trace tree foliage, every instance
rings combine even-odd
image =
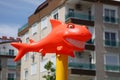
[[[45,78],[47,80],[55,80],[55,68],[53,68],[53,62],[49,61],[45,64],[44,68],[47,70],[47,75],[44,75],[43,78]]]

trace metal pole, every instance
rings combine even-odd
[[[56,58],[56,80],[68,80],[68,56],[66,55],[60,54],[62,55],[57,55]]]

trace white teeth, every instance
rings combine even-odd
[[[85,46],[85,42],[80,41],[69,38],[66,38],[67,41],[74,46],[78,47],[79,48],[84,48]]]

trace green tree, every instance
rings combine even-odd
[[[53,68],[53,62],[49,61],[48,61],[44,67],[47,71],[47,75],[44,75],[43,78],[45,78],[47,80],[55,80],[55,68]]]

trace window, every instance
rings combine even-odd
[[[37,25],[39,24],[36,23],[32,25],[31,30],[32,35],[35,35],[37,32]]]
[[[108,53],[106,53],[104,59],[105,57],[104,61],[105,59],[104,63],[105,61],[105,69],[108,71],[113,71],[111,72],[115,71],[113,72],[119,72],[119,64],[120,66],[119,59],[119,54],[115,54],[114,52],[114,54]]]
[[[114,22],[115,24],[115,10],[111,10],[111,22]]]
[[[109,9],[104,9],[105,11],[105,21],[108,22],[109,22],[110,18],[109,20]]]
[[[55,55],[51,57],[51,63],[52,61],[54,65],[52,66],[55,67],[56,63],[56,55]]]
[[[29,53],[27,53],[26,55],[25,53],[24,60],[28,60],[29,56]]]
[[[14,73],[8,73],[8,80],[15,80],[16,74]]]
[[[118,35],[114,32],[105,32],[105,46],[117,46],[117,36],[115,35]]]
[[[26,43],[29,43],[29,37],[26,38]]]
[[[29,41],[28,31],[27,33],[26,31],[25,35],[26,43],[30,42]],[[33,33],[34,33],[34,32],[33,31]]]
[[[46,27],[47,29],[48,23],[48,19],[49,18],[45,17],[41,19],[41,30],[45,29]]]
[[[117,15],[118,10],[117,12],[117,7],[113,6],[105,5],[103,6],[103,10],[104,22],[107,22],[114,23],[118,22],[118,18],[117,20],[118,17],[118,13]]]
[[[88,41],[86,42],[89,44],[94,44],[95,34],[94,28],[91,26],[89,26],[87,27],[90,32],[91,32],[92,36],[92,38]]]
[[[53,18],[58,20],[58,13],[57,13],[53,15]]]
[[[47,62],[48,60],[47,59],[43,59],[40,63],[40,72],[48,71],[44,68],[44,66]]]
[[[115,54],[105,54],[105,64],[108,65],[119,65],[119,55]]]
[[[9,55],[14,56],[14,50],[13,49],[9,49]]]
[[[106,22],[110,22],[115,23],[115,10],[105,9],[105,20]]]
[[[74,17],[74,9],[69,9],[69,12],[68,17]]]
[[[76,50],[75,55],[77,58],[83,58],[83,56],[81,52],[77,51]]]
[[[36,64],[32,64],[31,67],[31,75],[36,74]]]
[[[53,19],[57,19],[58,21],[59,18],[58,9],[54,10],[52,13],[52,17]]]
[[[28,75],[28,70],[24,70],[24,79],[27,79]]]
[[[9,67],[16,66],[16,64],[13,59],[8,59],[7,62],[7,64]]]

